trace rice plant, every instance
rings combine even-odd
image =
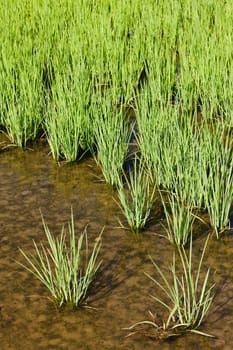
[[[171,161],[175,152],[173,151],[174,147],[172,140],[172,135],[174,135],[175,119],[176,110],[171,106],[160,90],[160,88],[157,83],[156,79],[151,78],[148,85],[140,95],[136,96],[136,115],[138,128],[137,141],[141,154],[142,159],[147,169],[147,170],[154,179],[158,185],[169,186],[171,181],[173,162]]]
[[[143,164],[139,161],[138,165],[135,158],[133,169],[129,173],[129,177],[124,173],[123,178],[118,178],[117,188],[119,200],[119,205],[122,211],[128,222],[129,227],[133,233],[138,233],[142,231],[148,221],[155,196],[156,188],[155,184],[151,180],[148,174],[145,170]]]
[[[0,56],[0,89],[1,121],[9,133],[12,141],[20,145],[25,144],[26,140],[36,137],[44,119],[43,108],[44,101],[41,86],[43,78],[43,66],[50,61],[56,72],[63,72],[65,87],[70,77],[69,71],[79,76],[78,85],[82,86],[93,80],[97,81],[98,87],[117,90],[117,100],[129,101],[135,93],[138,97],[148,85],[154,95],[154,103],[150,104],[146,99],[144,106],[148,114],[163,115],[172,111],[171,105],[179,107],[179,115],[185,114],[191,115],[198,107],[206,120],[221,118],[224,123],[232,127],[232,54],[231,49],[232,37],[232,5],[229,0],[221,4],[201,0],[197,5],[192,2],[166,1],[161,4],[157,1],[147,1],[145,5],[139,0],[125,2],[120,0],[114,2],[108,1],[95,3],[88,1],[83,7],[83,0],[74,1],[66,0],[58,7],[55,1],[42,1],[35,4],[29,1],[26,6],[22,6],[22,1],[16,0],[13,4],[9,1],[2,2],[0,6],[0,16],[4,19],[0,25],[2,49]],[[90,109],[89,103],[84,103],[85,95],[81,91],[81,98],[71,96],[68,103],[66,93],[63,107],[59,97],[50,112],[55,119],[60,113],[73,122],[73,113],[89,115]],[[61,117],[56,125],[49,119],[50,146],[54,141],[54,155],[60,152],[59,157],[74,159],[76,151],[69,144],[56,151],[56,139],[50,135],[51,128],[57,127],[59,134],[64,125]],[[89,72],[84,78],[80,72],[80,62],[85,62]],[[86,129],[81,141],[85,145],[90,129]],[[15,89],[13,75],[17,76],[17,92]],[[163,179],[162,173],[157,175],[158,182]],[[207,113],[211,108],[213,113]]]
[[[194,205],[200,207],[203,203],[203,189],[202,172],[205,171],[205,159],[203,155],[203,151],[200,146],[200,135],[198,130],[193,130],[193,124],[190,114],[182,113],[181,115],[179,106],[174,106],[167,101],[165,105],[155,86],[156,93],[154,96],[152,88],[155,84],[154,81],[149,89],[148,87],[141,96],[137,98],[137,121],[139,129],[139,133],[137,139],[143,160],[148,170],[158,185],[171,191],[175,191],[179,197],[190,205]]]
[[[66,78],[62,75],[57,74],[56,81],[53,86],[52,91],[52,99],[48,106],[48,112],[45,121],[45,125],[47,137],[53,157],[55,160],[64,159],[67,161],[76,161],[81,150],[88,148],[86,136],[88,132],[91,134],[90,123],[90,119],[87,110],[90,98],[90,84],[85,73],[85,69],[80,61],[80,67],[77,68],[79,74],[70,71]],[[92,139],[90,135],[88,139]]]
[[[128,328],[130,330],[137,330],[136,326],[143,326],[147,325],[151,326],[155,334],[158,332],[162,332],[166,333],[167,337],[180,335],[186,332],[190,332],[205,336],[211,337],[213,336],[200,330],[199,329],[207,316],[207,313],[212,303],[214,296],[213,292],[214,284],[211,280],[210,268],[208,268],[206,273],[203,275],[202,266],[203,260],[208,241],[208,238],[204,245],[203,251],[201,255],[197,269],[194,269],[192,261],[192,239],[190,243],[189,251],[188,255],[183,247],[178,250],[179,263],[181,263],[182,273],[180,276],[177,270],[177,257],[174,252],[171,268],[171,282],[165,275],[151,257],[151,260],[161,280],[146,273],[146,274],[163,293],[164,295],[170,301],[153,296],[151,297],[167,309],[169,315],[162,325],[157,324],[155,320],[147,320],[139,322]]]
[[[33,241],[35,250],[35,254],[27,254],[21,248],[20,251],[28,264],[18,263],[30,272],[46,286],[57,303],[61,306],[64,304],[69,304],[75,307],[79,306],[85,300],[89,288],[101,263],[97,261],[98,256],[101,244],[101,234],[97,239],[91,251],[89,251],[89,246],[86,228],[81,234],[76,242],[73,213],[71,210],[71,219],[68,225],[68,236],[69,244],[66,243],[66,236],[63,225],[60,236],[54,237],[51,233],[42,216],[42,220],[45,234],[47,240],[48,246],[42,243],[40,245]]]
[[[167,235],[168,239],[174,244],[178,246],[185,246],[188,242],[192,234],[192,227],[194,219],[192,212],[192,205],[191,207],[188,205],[174,193],[169,192],[166,196],[160,191],[162,202],[164,209],[167,225],[165,228]]]
[[[2,93],[2,97],[3,102],[2,106],[3,122],[10,141],[20,147],[25,147],[28,140],[34,140],[37,138],[42,127],[43,112],[43,104],[42,85],[40,80],[39,71],[35,64],[27,61],[24,66],[14,65],[14,68],[9,67],[9,61],[1,72],[5,75],[0,78],[6,80],[3,84],[5,88]]]
[[[103,102],[98,107],[94,109],[93,113],[95,114],[93,118],[94,120],[93,125],[95,142],[97,151],[97,156],[94,151],[93,154],[97,163],[101,167],[105,180],[111,187],[115,187],[118,181],[118,178],[122,175],[124,162],[127,156],[130,136],[130,127],[126,122],[122,106],[118,111],[114,105],[113,107],[111,100],[108,99],[100,101]]]
[[[222,232],[228,227],[229,219],[229,214],[233,196],[233,175],[232,171],[233,167],[233,160],[231,136],[227,130],[226,136],[224,129],[215,128],[214,133],[208,142],[209,166],[208,172],[206,172],[203,180],[205,191],[204,195],[205,205],[209,215],[211,225],[215,233],[217,238],[219,238]]]

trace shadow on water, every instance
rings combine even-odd
[[[53,349],[60,350],[93,349],[110,350],[114,349],[139,350],[145,348],[149,350],[191,349],[214,350],[231,349],[233,342],[233,312],[233,271],[232,267],[233,239],[232,235],[225,236],[219,241],[211,240],[203,267],[211,266],[216,272],[215,277],[217,288],[213,307],[201,330],[217,335],[216,340],[190,334],[169,342],[154,341],[139,334],[129,337],[123,329],[137,322],[148,318],[148,311],[155,312],[166,318],[166,311],[149,296],[158,294],[162,292],[145,276],[144,272],[154,275],[155,271],[148,256],[150,255],[166,272],[169,268],[173,250],[168,241],[160,236],[165,234],[159,220],[158,214],[161,209],[153,209],[155,218],[137,240],[128,230],[116,228],[119,219],[124,221],[123,215],[112,197],[113,193],[104,182],[96,183],[94,175],[100,176],[99,170],[91,158],[72,165],[59,167],[48,155],[49,151],[48,146],[38,144],[33,151],[24,151],[13,148],[0,152],[0,246],[0,334],[1,348],[5,350],[22,349],[26,350]],[[45,220],[54,235],[59,234],[62,226],[69,221],[71,205],[74,211],[76,231],[80,232],[88,224],[87,230],[90,243],[94,241],[104,225],[100,258],[103,262],[97,274],[95,281],[90,290],[85,306],[91,306],[72,310],[65,307],[61,309],[56,307],[45,287],[15,262],[23,260],[18,248],[23,248],[25,252],[33,253],[33,238],[38,242],[45,240],[39,209],[41,209]],[[202,236],[194,242],[194,263],[198,261],[203,242]]]
[[[232,230],[233,228],[233,201],[230,209],[229,218],[229,226]]]
[[[133,276],[133,272],[129,273],[127,273],[127,276],[118,275],[117,268],[117,263],[115,259],[112,259],[114,260],[108,262],[108,264],[103,264],[97,272],[94,280],[88,291],[87,295],[87,299],[90,298],[92,303],[96,302],[97,300],[101,300],[109,296],[112,292],[123,284],[129,278]],[[121,258],[118,258],[118,263],[120,259]]]

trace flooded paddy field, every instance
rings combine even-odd
[[[150,349],[232,349],[233,303],[232,263],[233,223],[233,152],[232,141],[233,119],[233,76],[232,43],[233,1],[216,2],[211,0],[190,1],[120,0],[65,0],[58,6],[56,0],[26,1],[6,1],[0,3],[0,36],[2,47],[0,54],[0,331],[0,347],[5,350],[70,349]],[[63,236],[62,226],[67,234]]]
[[[105,182],[99,180],[102,176],[93,159],[87,158],[78,163],[57,165],[48,154],[49,150],[47,144],[38,143],[32,150],[22,150],[15,148],[9,148],[0,152],[0,273],[1,277],[0,290],[0,336],[1,348],[5,350],[23,349],[27,350],[54,349],[58,350],[95,349],[109,350],[114,349],[199,349],[206,350],[231,349],[233,342],[233,272],[232,267],[233,237],[230,231],[218,241],[213,234],[210,239],[203,265],[203,271],[209,265],[215,273],[215,298],[201,330],[217,337],[209,338],[189,333],[184,336],[168,341],[153,340],[139,333],[129,337],[124,337],[130,332],[122,329],[142,320],[149,319],[148,310],[156,314],[163,319],[167,317],[166,312],[150,295],[160,295],[161,291],[145,276],[144,272],[157,276],[149,258],[149,254],[161,268],[167,270],[171,260],[173,249],[169,241],[155,234],[165,234],[161,225],[162,212],[161,204],[158,200],[152,210],[153,220],[138,238],[126,229],[120,228],[118,220],[127,226],[121,211],[113,198],[117,199],[116,193],[108,187]],[[48,291],[35,277],[15,262],[23,262],[23,258],[19,251],[19,247],[33,254],[33,241],[45,241],[39,208],[54,235],[59,233],[62,225],[69,221],[71,205],[73,208],[77,234],[88,224],[88,237],[91,245],[103,227],[102,245],[100,254],[102,263],[84,306],[74,310],[67,307],[58,308],[51,299]],[[198,260],[208,228],[202,227],[199,238],[193,242],[194,262]]]

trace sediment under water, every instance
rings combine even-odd
[[[150,254],[163,271],[169,268],[173,249],[167,240],[154,234],[164,234],[160,221],[161,204],[157,203],[152,214],[154,219],[145,232],[137,239],[126,229],[119,228],[118,218],[127,226],[121,211],[113,199],[117,195],[100,179],[102,173],[91,158],[82,161],[78,163],[57,165],[48,154],[49,146],[40,144],[32,150],[23,151],[16,148],[11,148],[0,152],[0,308],[0,336],[1,350],[31,350],[54,349],[58,350],[95,349],[108,350],[113,349],[136,350],[183,349],[222,350],[233,349],[233,271],[232,267],[233,245],[233,235],[228,234],[218,241],[211,237],[203,268],[210,265],[215,270],[216,296],[207,318],[200,330],[218,336],[214,339],[191,334],[166,342],[154,341],[140,334],[125,338],[128,332],[122,329],[142,320],[149,319],[148,310],[166,318],[166,311],[149,295],[161,296],[161,292],[143,273],[147,272],[157,276],[149,258]],[[29,253],[33,253],[33,239],[38,242],[45,240],[39,208],[52,233],[59,234],[62,225],[67,223],[70,218],[70,207],[73,207],[76,228],[78,233],[87,225],[89,241],[93,241],[104,226],[103,240],[100,257],[103,261],[95,282],[91,289],[85,306],[76,310],[66,308],[58,309],[50,298],[49,292],[28,272],[18,265],[16,261],[24,262],[18,247]],[[200,238],[194,241],[194,266],[198,261],[208,228],[202,228]]]

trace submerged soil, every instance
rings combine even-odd
[[[32,350],[53,349],[60,350],[93,349],[110,350],[115,349],[134,350],[180,349],[225,350],[233,348],[233,271],[232,267],[233,245],[233,237],[229,231],[219,242],[211,237],[203,267],[211,266],[216,272],[214,276],[216,284],[215,292],[216,296],[207,318],[200,330],[217,336],[213,339],[191,334],[168,341],[153,340],[140,333],[125,338],[128,333],[124,328],[142,320],[149,319],[148,310],[165,320],[167,313],[150,295],[162,296],[160,290],[145,276],[144,271],[156,277],[156,273],[149,258],[150,255],[165,272],[171,261],[173,249],[166,239],[155,234],[164,234],[161,224],[161,203],[156,203],[152,214],[154,218],[144,233],[136,238],[126,229],[120,228],[118,219],[127,227],[125,219],[113,198],[117,198],[116,194],[101,179],[101,172],[91,157],[78,163],[57,165],[51,158],[47,144],[39,144],[32,150],[23,151],[16,148],[10,148],[0,152],[0,303],[0,336],[1,350]],[[90,291],[86,305],[76,310],[72,310],[66,307],[60,309],[53,303],[46,288],[29,273],[20,266],[17,261],[24,263],[19,247],[28,253],[33,253],[33,239],[37,242],[45,240],[40,213],[40,209],[53,235],[59,234],[62,226],[69,221],[71,205],[73,207],[77,233],[87,225],[88,235],[90,243],[94,241],[104,225],[103,239],[100,257],[103,261],[95,282]],[[193,244],[194,266],[200,257],[205,238],[208,233],[208,227],[198,225],[200,234]]]

